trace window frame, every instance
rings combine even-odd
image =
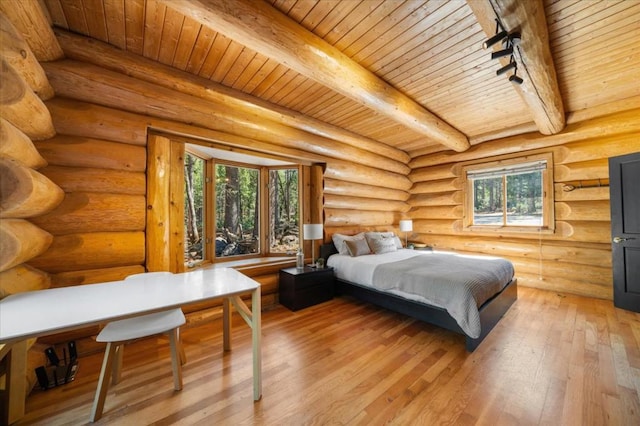
[[[463,230],[473,232],[537,233],[551,233],[555,232],[554,201],[553,158],[552,152],[545,152],[516,157],[512,156],[503,157],[489,161],[468,163],[462,166],[463,186]],[[521,225],[508,225],[504,222],[500,225],[480,225],[474,223],[474,194],[473,179],[469,177],[469,172],[478,173],[484,171],[490,171],[502,168],[508,169],[516,166],[541,161],[546,162],[546,168],[541,171],[542,177],[542,217],[543,221],[542,225],[525,226]],[[506,187],[502,189],[504,195],[503,206],[503,213],[507,206]],[[509,176],[508,170],[500,176]]]
[[[206,180],[207,184],[205,192],[205,221],[204,228],[208,230],[205,247],[204,263],[213,263],[264,257],[290,257],[295,254],[271,252],[269,242],[269,198],[268,187],[270,170],[289,169],[297,169],[298,175],[298,189],[299,227],[301,228],[304,210],[303,205],[303,165],[295,163],[288,165],[279,165],[267,166],[211,158],[205,159],[207,173]],[[259,178],[258,186],[259,196],[259,253],[220,257],[216,256],[214,249],[216,230],[215,170],[217,165],[240,167],[258,170]],[[300,244],[304,244],[301,238],[301,229],[299,230]],[[209,226],[206,221],[210,221]]]

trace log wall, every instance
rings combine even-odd
[[[53,97],[53,91],[42,68],[22,36],[4,14],[0,12],[0,103],[0,299],[16,293],[49,288],[51,284],[51,277],[45,270],[29,266],[25,263],[46,252],[54,237],[37,223],[38,218],[54,210],[64,199],[64,191],[42,173],[42,169],[47,163],[34,146],[34,141],[54,137],[55,132],[50,113],[42,101]],[[35,339],[30,339],[23,345],[15,345],[30,351],[31,357],[24,353],[13,354],[18,358],[24,358],[11,363],[14,370],[16,363],[25,367],[27,380],[12,378],[14,392],[27,394],[36,383],[34,368],[45,363],[42,347],[35,345]],[[4,401],[0,404],[9,411],[0,415],[0,419],[11,422],[19,417],[24,408],[24,401],[19,398],[11,401],[9,407],[4,406]],[[6,383],[6,377],[0,377],[0,387]],[[5,375],[6,370],[0,368],[0,375]]]
[[[35,144],[50,164],[42,172],[67,192],[67,199],[55,210],[40,218],[38,224],[55,236],[50,250],[30,263],[51,273],[53,286],[77,285],[95,281],[91,276],[119,278],[148,263],[149,240],[145,241],[149,201],[145,198],[148,181],[146,177],[148,130],[167,135],[189,136],[265,153],[272,153],[312,163],[324,163],[326,168],[325,206],[341,216],[341,221],[325,220],[329,229],[362,222],[363,214],[369,218],[367,224],[391,228],[408,209],[406,202],[410,185],[406,154],[380,144],[377,150],[370,140],[361,149],[350,139],[340,142],[340,133],[331,140],[266,118],[247,117],[247,111],[226,108],[218,98],[210,99],[209,81],[186,74],[178,76],[191,84],[185,93],[173,89],[176,75],[168,75],[170,85],[157,75],[165,76],[163,67],[150,61],[126,57],[122,60],[141,61],[128,67],[109,69],[107,64],[90,64],[120,53],[102,44],[103,55],[81,55],[83,61],[61,60],[43,65],[58,97],[47,101],[58,134],[53,138]],[[277,303],[277,274],[282,265],[242,270],[263,284],[263,305],[268,306]],[[144,68],[135,76],[125,75],[134,65]],[[144,76],[154,76],[153,81],[147,81]]]
[[[640,151],[640,110],[630,110],[570,125],[562,132],[553,136],[530,134],[486,142],[460,154],[438,153],[414,158],[410,164],[413,169],[410,175],[413,185],[408,203],[411,207],[409,214],[414,219],[414,232],[412,239],[443,249],[503,256],[514,262],[519,284],[528,286],[608,299],[612,299],[613,288],[611,266],[610,221],[607,157]],[[460,163],[473,160],[488,160],[506,154],[524,155],[531,152],[549,152],[553,152],[554,164],[555,210],[556,229],[554,234],[486,233],[463,230],[463,213],[462,204],[464,200],[463,179]]]

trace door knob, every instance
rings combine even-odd
[[[632,237],[626,238],[616,236],[616,237],[613,238],[613,242],[615,243],[619,243],[623,241],[631,240],[636,239]]]

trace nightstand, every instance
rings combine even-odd
[[[333,298],[334,292],[334,273],[333,268],[328,267],[319,269],[307,267],[301,270],[294,267],[280,270],[279,277],[279,300],[281,304],[294,311],[327,301]]]

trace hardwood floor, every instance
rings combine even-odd
[[[234,328],[234,351],[222,353],[221,324],[214,322],[185,329],[182,334],[188,361],[184,368],[184,389],[179,392],[173,391],[168,342],[165,338],[141,340],[126,347],[122,381],[108,392],[104,417],[97,424],[139,425],[200,424],[254,424],[277,425],[330,424],[511,425],[640,425],[640,315],[613,308],[612,302],[520,287],[519,299],[474,354],[465,353],[463,337],[351,299],[341,298],[294,313],[282,307],[263,313],[263,399],[253,403],[250,330],[239,320]],[[76,381],[47,392],[34,391],[27,401],[27,416],[18,424],[87,424],[102,353],[81,358]]]

